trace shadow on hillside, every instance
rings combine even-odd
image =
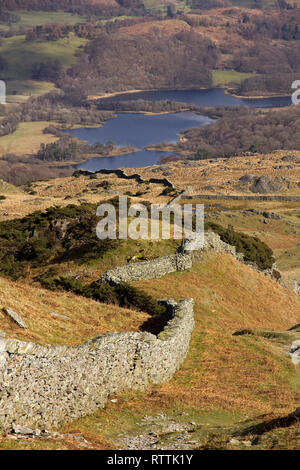
[[[246,428],[241,432],[236,433],[236,435],[245,436],[251,434],[256,435],[260,435],[278,428],[286,428],[292,426],[293,424],[300,423],[300,408],[297,408],[296,410],[288,415],[283,417],[261,422],[257,424]]]
[[[169,321],[172,317],[172,315],[170,312],[166,312],[161,315],[157,316],[154,316],[148,319],[140,326],[140,330],[148,332],[153,334],[157,336],[165,327]]]

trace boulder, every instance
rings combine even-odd
[[[13,423],[12,428],[13,433],[17,434],[26,435],[35,435],[37,434],[35,430],[32,429],[25,426],[20,425],[16,424],[14,424]]]
[[[53,318],[54,317],[62,319],[70,320],[70,318],[68,316],[59,314],[55,312],[50,312],[50,314]]]
[[[243,176],[239,178],[239,181],[243,183],[248,183],[252,182],[257,179],[257,176],[256,176],[252,174],[247,174],[243,175]]]
[[[278,177],[273,178],[266,176],[263,176],[256,178],[253,182],[250,188],[250,189],[253,193],[257,193],[266,194],[271,193],[278,192],[283,190],[284,186],[282,179]]]
[[[268,219],[272,219],[277,220],[281,219],[281,216],[280,215],[273,212],[262,212],[263,217],[264,217]]]
[[[285,156],[280,159],[285,162],[296,162],[300,161],[300,156],[288,155]]]
[[[290,347],[289,353],[293,353],[299,350],[299,354],[300,352],[300,340],[295,340]]]
[[[28,327],[24,320],[22,319],[20,315],[15,312],[14,310],[9,307],[4,307],[3,309],[4,313],[5,313],[20,327],[26,329],[28,329]]]

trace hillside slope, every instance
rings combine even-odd
[[[88,448],[144,448],[155,449],[236,448],[230,441],[238,432],[242,435],[250,425],[285,416],[292,412],[299,403],[300,391],[299,371],[295,369],[287,353],[290,331],[283,340],[279,334],[270,339],[254,335],[233,336],[234,332],[243,329],[285,331],[300,322],[300,297],[263,275],[237,261],[230,256],[207,252],[190,271],[171,274],[159,279],[134,283],[157,298],[172,297],[176,299],[193,296],[195,300],[195,314],[196,324],[188,357],[174,378],[169,383],[149,387],[146,393],[133,392],[118,396],[105,408],[92,415],[65,426],[61,432],[86,438]],[[245,448],[250,445],[253,449],[286,447],[297,448],[299,426],[294,422],[285,429],[278,420],[278,428],[259,433],[254,430],[250,436],[242,437],[240,447]],[[80,448],[79,444],[70,443],[58,437],[54,442],[47,441],[47,446],[55,448]],[[44,445],[42,440],[25,444],[37,448]],[[24,446],[24,442],[20,439],[12,443],[16,448]],[[0,446],[11,446],[6,439]]]
[[[283,350],[260,338],[244,336],[237,337],[231,335],[237,330],[248,328],[253,329],[285,330],[300,322],[300,297],[281,287],[277,283],[226,255],[210,254],[189,272],[172,274],[160,280],[138,282],[139,286],[156,297],[160,297],[166,292],[175,299],[193,296],[195,300],[196,327],[189,357],[184,366],[179,372],[174,382],[174,392],[191,405],[212,408],[219,407],[223,409],[265,413],[290,411],[296,404],[300,394],[290,386],[290,378],[296,378],[289,357],[284,355]],[[169,385],[161,388],[162,394],[170,395]]]
[[[43,289],[30,286],[24,283],[16,283],[0,277],[0,330],[6,333],[8,338],[14,338],[25,341],[32,341],[40,344],[67,345],[77,345],[100,334],[109,332],[130,331],[138,331],[139,327],[150,317],[146,314],[112,305],[102,304],[93,300],[77,296],[68,292],[53,292]],[[28,326],[28,330],[20,329],[3,311],[3,307],[9,307],[21,316]]]
[[[174,378],[166,384],[151,387],[146,394],[128,394],[118,397],[117,401],[95,415],[81,420],[66,427],[66,431],[83,434],[96,448],[101,440],[106,439],[113,446],[124,448],[174,449],[215,447],[220,448],[236,448],[229,442],[235,432],[241,432],[250,425],[287,415],[293,411],[299,403],[300,391],[299,371],[295,369],[287,353],[289,344],[276,339],[270,340],[255,335],[233,336],[234,331],[246,328],[283,331],[300,322],[300,297],[285,289],[272,280],[235,260],[229,255],[219,255],[212,252],[204,255],[202,261],[194,265],[191,271],[171,274],[161,279],[140,282],[135,284],[158,298],[172,295],[175,299],[192,296],[195,300],[195,314],[196,324],[188,357]],[[247,444],[240,444],[244,449],[253,441],[253,449],[286,446],[289,439],[289,448],[297,448],[299,426],[295,423],[289,428],[276,430],[259,436],[245,437]]]

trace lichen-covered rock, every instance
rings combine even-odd
[[[277,192],[282,191],[283,187],[284,189],[285,182],[282,178],[278,177],[274,177],[274,178],[266,176],[262,176],[255,179],[250,189],[253,193],[258,193],[265,194]]]

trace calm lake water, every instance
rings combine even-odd
[[[252,98],[248,99],[244,98],[237,98],[225,93],[224,89],[218,88],[211,88],[213,89],[197,90],[170,90],[152,91],[133,93],[127,93],[118,95],[114,97],[106,98],[100,101],[128,101],[141,99],[151,101],[167,100],[194,104],[198,106],[235,106],[258,107],[279,107],[291,105],[291,97],[280,97],[260,98],[256,99]]]
[[[167,156],[168,152],[147,151],[144,147],[162,142],[174,143],[178,141],[178,133],[188,128],[209,124],[213,120],[205,116],[197,115],[193,111],[160,115],[145,115],[138,113],[121,113],[115,118],[105,122],[104,126],[97,128],[80,128],[69,131],[72,135],[86,141],[90,144],[101,142],[105,143],[110,140],[114,141],[117,146],[132,146],[142,149],[138,152],[116,157],[98,158],[93,158],[84,163],[77,166],[77,168],[93,171],[102,169],[133,168],[154,165],[158,163],[162,157]],[[245,99],[235,98],[225,93],[223,89],[208,89],[210,90],[154,91],[119,95],[108,100],[134,100],[141,99],[153,101],[166,100],[189,103],[201,106],[223,106],[221,105],[256,107],[279,107],[291,104],[291,99],[286,97],[257,99]]]

